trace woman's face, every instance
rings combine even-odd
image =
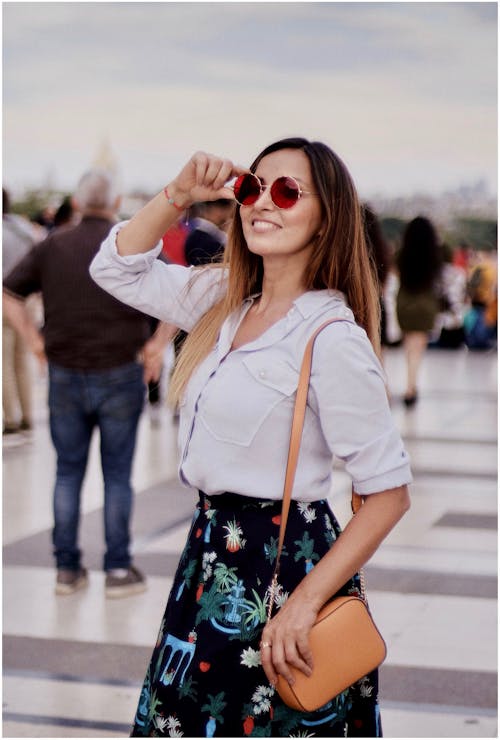
[[[305,263],[315,237],[319,232],[321,224],[321,207],[319,195],[304,194],[290,209],[280,209],[273,203],[270,193],[270,186],[278,177],[291,176],[297,180],[302,190],[314,193],[314,189],[309,161],[303,150],[283,149],[265,156],[258,165],[255,173],[266,187],[254,204],[240,207],[240,215],[244,236],[249,250],[265,259],[273,257],[300,257]]]

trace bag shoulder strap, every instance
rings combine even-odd
[[[288,517],[292,493],[299,453],[307,402],[312,362],[313,349],[315,341],[320,332],[330,324],[341,321],[353,324],[352,320],[341,318],[334,318],[325,322],[316,329],[308,341],[304,354],[300,372],[292,423],[284,486],[280,527],[275,570],[273,580],[277,577]],[[352,491],[352,499],[351,504],[353,513],[359,510],[362,503],[362,497]]]

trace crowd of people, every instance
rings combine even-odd
[[[279,674],[291,682],[291,666],[309,674],[312,668],[307,636],[321,605],[337,593],[360,593],[359,569],[408,509],[411,477],[408,457],[390,412],[383,369],[384,351],[402,345],[408,373],[402,402],[408,410],[418,403],[420,370],[427,348],[486,350],[497,347],[497,273],[491,254],[455,249],[443,241],[431,219],[421,215],[408,222],[397,246],[384,237],[383,223],[368,204],[361,204],[344,162],[325,144],[296,138],[279,141],[263,150],[248,170],[215,156],[197,152],[166,187],[127,222],[118,222],[121,199],[110,173],[90,169],[56,211],[42,213],[35,224],[12,214],[7,191],[3,192],[3,435],[27,434],[33,426],[29,350],[47,370],[50,432],[56,456],[53,541],[57,595],[68,595],[88,586],[88,575],[78,540],[80,497],[92,436],[99,429],[103,489],[105,595],[116,599],[145,591],[147,578],[132,562],[130,537],[133,494],[130,478],[139,420],[146,400],[153,408],[164,402],[159,393],[166,349],[175,343],[175,360],[169,399],[182,407],[179,423],[181,481],[199,492],[199,503],[144,683],[132,734],[158,734],[165,711],[174,711],[187,734],[209,736],[219,720],[228,734],[241,735],[241,714],[264,680],[274,712],[255,713],[252,720],[262,734],[278,735],[298,721],[273,692]],[[291,541],[298,545],[305,523],[312,547],[305,575],[297,565],[305,546],[282,563],[277,604],[270,604],[269,618],[251,622],[201,614],[209,594],[221,603],[238,603],[237,593],[252,593],[261,605],[270,600],[266,585],[273,559],[259,557],[266,536],[271,546],[280,509],[280,482],[286,459],[288,432],[301,357],[310,333],[331,317],[337,321],[319,336],[311,381],[311,410],[305,417],[303,443],[311,464],[300,469],[290,513]],[[381,735],[376,669],[309,718],[324,736]],[[364,505],[342,533],[327,500],[334,456],[342,458]],[[186,669],[200,696],[195,712],[165,665],[165,651],[173,642],[199,661]],[[242,646],[255,657],[255,674],[242,661]],[[221,697],[218,712],[204,716],[213,696]],[[203,573],[204,595],[188,573]],[[207,556],[217,559],[217,568],[207,567]],[[29,300],[39,301],[36,313],[30,310]],[[209,677],[196,667],[211,665]]]
[[[486,350],[497,347],[497,279],[496,252],[476,250],[463,243],[453,246],[441,240],[433,223],[422,215],[408,222],[399,242],[390,241],[384,236],[383,223],[368,204],[363,204],[363,213],[367,242],[370,246],[380,292],[380,335],[383,348],[403,346],[407,365],[406,390],[402,400],[408,408],[418,401],[418,378],[420,366],[427,348]],[[197,266],[222,260],[228,229],[234,209],[234,200],[220,199],[215,202],[197,202],[179,216],[177,221],[163,236],[163,248],[159,258],[168,263]],[[60,228],[77,226],[82,216],[72,196],[64,196],[57,207],[47,205],[31,219],[12,213],[9,192],[3,188],[3,274],[4,280],[32,247]],[[32,427],[32,371],[26,343],[4,314],[3,321],[3,435],[28,434]],[[152,424],[157,426],[168,380],[162,373],[159,378],[148,382],[146,401]],[[40,329],[44,321],[41,293],[33,292],[25,305]],[[176,358],[185,338],[185,333],[170,326],[165,335],[172,341]],[[152,335],[158,324],[157,320],[149,317]]]

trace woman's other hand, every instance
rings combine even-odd
[[[289,684],[293,684],[292,667],[296,668],[309,677],[313,669],[312,653],[309,644],[309,635],[319,610],[312,602],[308,602],[294,592],[264,629],[262,634],[261,647],[261,659],[264,670],[268,679],[272,685],[276,685],[279,673]]]

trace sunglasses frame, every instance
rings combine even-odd
[[[269,185],[264,185],[258,176],[253,173],[245,173],[237,178],[236,183],[245,178],[253,178],[258,183],[259,189],[259,193],[253,202],[245,204],[238,200],[235,193],[235,199],[240,206],[247,206],[254,205],[261,196],[264,191],[269,188],[271,199],[276,208],[280,210],[288,210],[297,204],[301,197],[306,194],[315,195],[312,191],[308,191],[301,188],[300,184],[293,176],[281,176],[277,178]],[[273,187],[281,180],[291,180],[295,185],[297,189],[297,196],[294,202],[287,206],[281,206],[276,203],[273,197]],[[232,187],[233,192],[235,192],[235,184]]]

